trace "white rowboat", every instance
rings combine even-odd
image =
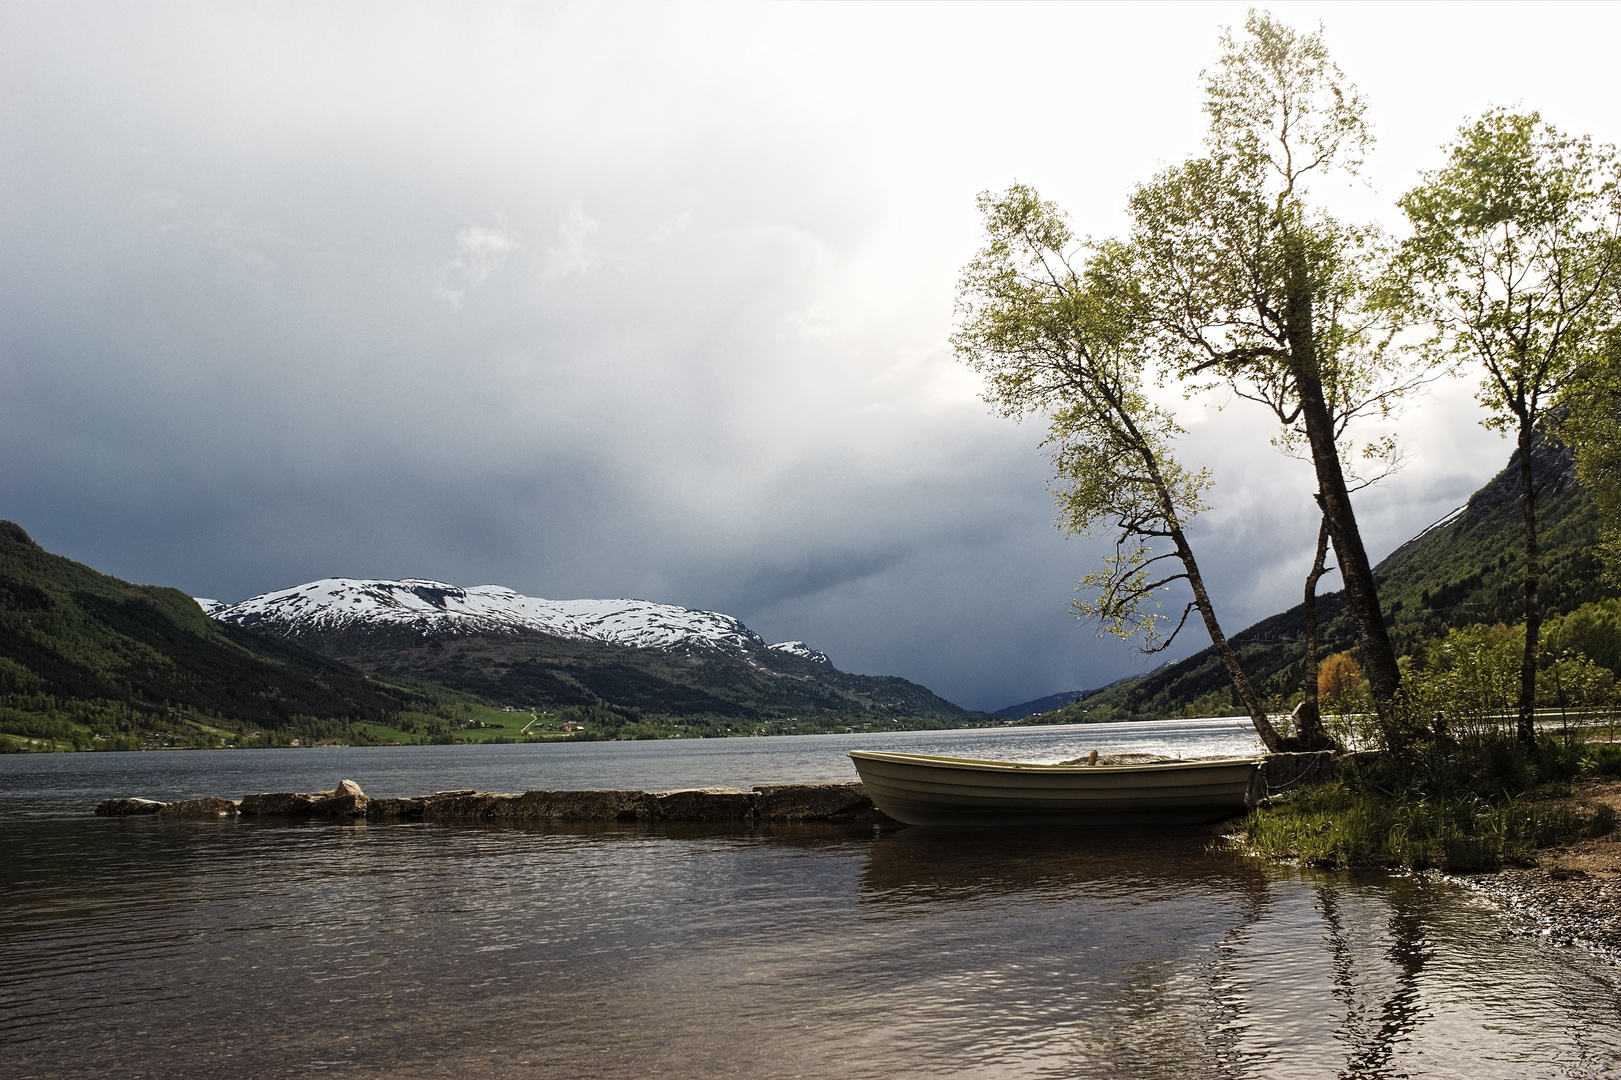
[[[1037,764],[870,751],[849,751],[859,776],[876,807],[891,818],[910,824],[987,822],[1016,817],[1084,817],[1123,823],[1163,824],[1217,821],[1241,813],[1255,804],[1254,786],[1259,763],[1255,758],[1204,759],[1119,765]]]

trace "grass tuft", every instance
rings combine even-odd
[[[1592,772],[1621,767],[1621,747],[1587,747],[1554,739],[1529,750],[1507,739],[1427,747],[1399,767],[1386,764],[1345,767],[1339,782],[1289,792],[1253,812],[1246,823],[1249,849],[1255,854],[1333,868],[1358,866],[1435,867],[1458,873],[1490,871],[1507,862],[1528,861],[1537,849],[1604,835],[1616,829],[1616,812],[1606,805],[1593,809],[1545,800],[1570,794],[1570,781],[1584,766]]]

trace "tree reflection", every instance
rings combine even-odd
[[[1425,915],[1419,910],[1421,898],[1401,882],[1391,882],[1376,901],[1370,890],[1357,890],[1359,898],[1387,908],[1383,922],[1385,946],[1380,954],[1357,948],[1343,908],[1344,886],[1324,881],[1317,886],[1318,906],[1327,927],[1335,996],[1346,1010],[1337,1037],[1347,1046],[1346,1063],[1341,1076],[1375,1078],[1406,1074],[1393,1068],[1394,1055],[1426,1017],[1419,979],[1432,954]],[[1380,956],[1387,962],[1359,978],[1357,958],[1359,951]],[[1385,983],[1377,988],[1378,1006],[1369,999],[1376,983]]]

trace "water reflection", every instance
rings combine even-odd
[[[1336,1036],[1347,1046],[1347,1075],[1381,1077],[1392,1075],[1390,1065],[1396,1048],[1407,1040],[1423,1018],[1423,1004],[1419,989],[1419,976],[1430,955],[1423,919],[1413,905],[1414,897],[1406,897],[1410,905],[1393,907],[1388,914],[1388,945],[1382,952],[1389,986],[1363,985],[1378,980],[1360,976],[1357,960],[1358,951],[1352,945],[1341,915],[1341,902],[1337,889],[1323,884],[1318,888],[1319,904],[1327,929],[1333,959],[1334,995],[1342,1005],[1345,1019]],[[1370,1007],[1370,992],[1380,999],[1376,1009]]]
[[[1239,892],[1255,896],[1277,872],[1262,862],[1236,859],[1212,849],[1217,840],[1212,834],[1186,830],[1131,831],[1118,829],[1102,832],[1085,826],[1047,827],[1033,830],[918,826],[886,833],[869,847],[862,879],[864,901],[911,903],[1086,890],[1096,896],[1166,890],[1180,886],[1225,894]]]
[[[482,828],[60,818],[12,828],[0,880],[0,1076],[227,1076],[284,1074],[368,1077],[645,1075],[1182,1077],[1598,1076],[1621,1065],[1621,1001],[1611,968],[1497,933],[1494,918],[1446,886],[1412,879],[1303,874],[1210,851],[1204,835],[906,829],[880,835],[832,826],[735,831],[708,826]]]

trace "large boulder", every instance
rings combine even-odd
[[[99,816],[122,816],[155,814],[165,809],[167,803],[141,798],[115,798],[106,800],[97,806],[95,814]]]
[[[343,780],[332,790],[313,793],[260,793],[245,795],[238,808],[242,815],[299,817],[312,816],[343,818],[366,816],[369,800],[354,781]]]
[[[842,782],[760,784],[754,787],[754,808],[759,820],[769,822],[795,822],[831,820],[870,809],[874,806],[860,781]]]
[[[312,812],[318,816],[338,818],[364,817],[367,813],[369,800],[356,782],[344,779],[331,791],[320,793]]]

